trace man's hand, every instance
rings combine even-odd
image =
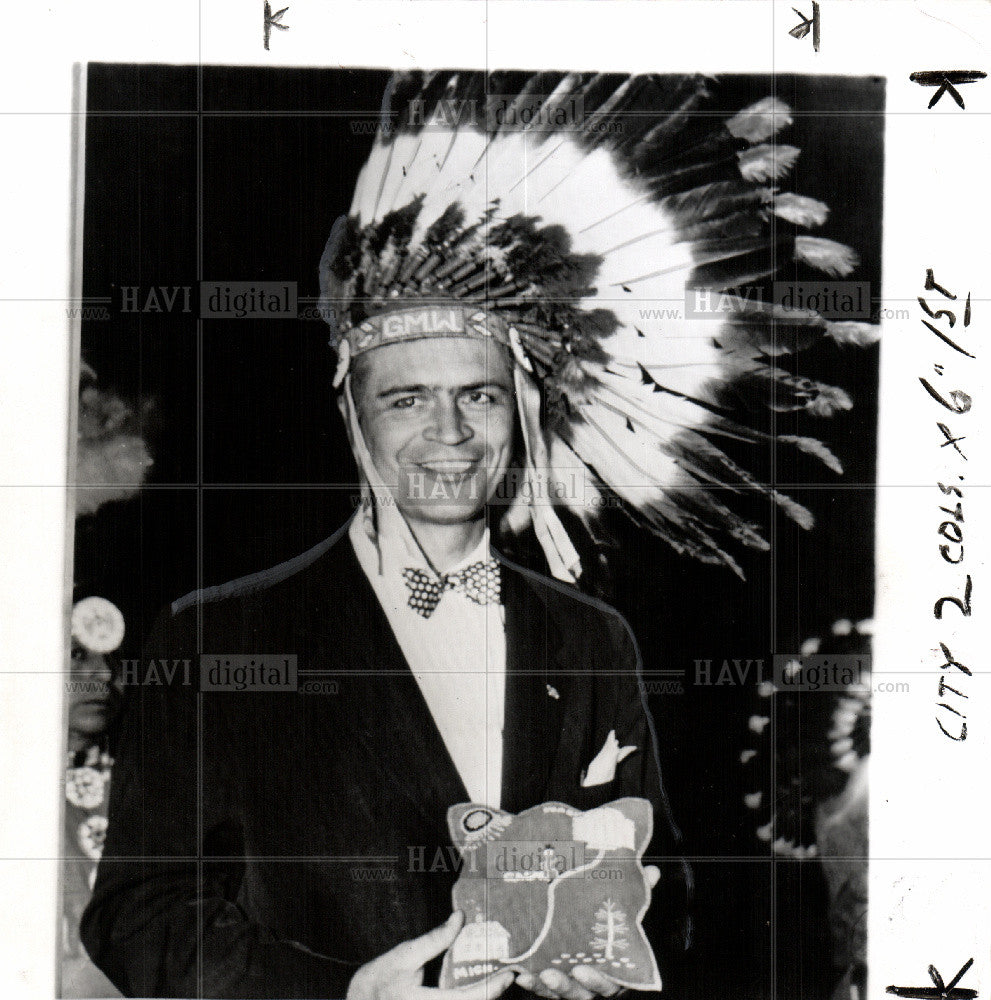
[[[458,935],[463,923],[463,914],[457,910],[445,923],[417,938],[401,943],[389,951],[360,967],[352,979],[347,994],[347,1000],[494,1000],[504,992],[513,981],[515,975],[509,970],[476,985],[447,990],[426,987],[422,986],[424,965],[449,947]]]
[[[588,966],[578,966],[572,970],[570,975],[557,969],[548,969],[541,972],[539,978],[530,973],[518,973],[516,980],[521,987],[548,1000],[593,1000],[595,996],[612,997],[622,992],[622,987],[613,982],[596,969]]]
[[[519,973],[515,979],[521,987],[548,1000],[593,1000],[596,996],[613,997],[624,991],[622,988],[595,968],[588,966],[576,966],[569,974],[557,969],[545,969],[537,976],[530,973]],[[649,884],[652,889],[660,879],[660,870],[655,866],[645,866],[645,873]]]

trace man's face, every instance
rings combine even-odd
[[[73,682],[69,707],[69,730],[87,737],[94,737],[103,732],[116,710],[120,692],[112,685],[112,675],[105,656],[87,650],[73,639],[70,657],[70,675]]]
[[[432,338],[381,346],[357,358],[352,382],[361,431],[382,481],[393,490],[399,508],[410,522],[453,524],[478,519],[505,473],[510,460],[515,416],[513,381],[508,355],[496,342],[459,338]]]

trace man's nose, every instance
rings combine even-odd
[[[90,653],[82,665],[81,672],[87,679],[104,683],[109,683],[112,679],[112,672],[108,662],[105,656],[94,653]]]
[[[441,400],[436,403],[433,415],[434,419],[425,431],[425,436],[430,440],[449,445],[457,445],[471,438],[473,434],[470,424],[466,421],[456,400]]]

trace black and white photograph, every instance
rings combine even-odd
[[[640,986],[684,997],[769,995],[772,989],[846,998],[865,988],[867,801],[884,83],[881,79],[541,72],[263,70],[91,64],[87,69],[84,298],[105,298],[105,314],[82,323],[73,637],[76,674],[93,679],[73,706],[66,790],[67,865],[65,995],[186,996],[409,996],[438,982],[467,999],[512,993],[585,998]],[[647,837],[579,838],[579,815],[634,829],[635,799],[650,805]],[[560,805],[515,836],[504,824],[548,802]],[[596,843],[614,844],[589,871]],[[448,810],[471,807],[449,831]]]
[[[48,531],[62,634],[20,614],[15,632],[32,633],[4,668],[14,746],[44,746],[33,791],[45,837],[4,841],[13,926],[28,883],[51,869],[44,982],[18,970],[23,996],[412,1000],[589,1000],[642,993],[677,1000],[871,1000],[889,995],[970,1000],[986,989],[987,855],[978,834],[988,722],[978,635],[985,577],[982,292],[976,235],[986,214],[973,159],[988,112],[974,48],[934,26],[936,61],[924,65],[925,15],[905,12],[906,50],[875,55],[850,29],[853,5],[885,24],[879,4],[744,4],[755,16],[708,53],[699,32],[713,5],[615,2],[615,25],[646,30],[641,50],[593,35],[610,21],[601,3],[536,3],[529,37],[493,4],[343,4],[366,29],[348,55],[343,33],[319,59],[309,2],[256,11],[254,49],[209,43],[213,15],[201,11],[199,50],[133,56],[110,44],[73,59],[66,130],[66,295],[2,293],[9,316],[36,299],[65,314],[52,414],[63,473],[3,473],[12,530],[35,492],[66,512]],[[58,732],[27,732],[33,672],[60,695]],[[567,7],[582,44],[534,40]],[[43,438],[32,410],[9,406],[17,442]],[[647,27],[678,49],[678,58],[645,57]],[[424,11],[404,48],[399,10]],[[440,38],[474,17],[480,35]],[[42,561],[24,533],[11,550]],[[773,5],[772,37],[756,17]]]

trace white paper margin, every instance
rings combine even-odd
[[[987,770],[991,717],[983,623],[989,619],[987,405],[991,318],[987,243],[990,82],[961,88],[968,110],[959,110],[948,96],[927,113],[928,91],[908,81],[908,73],[926,68],[989,70],[990,6],[975,0],[928,2],[823,2],[822,51],[786,34],[797,21],[790,2],[531,0],[406,0],[288,0],[287,31],[272,31],[271,52],[261,46],[262,4],[240,0],[139,3],[60,1],[12,9],[7,22],[7,52],[0,68],[4,137],[3,265],[0,274],[0,738],[4,820],[0,825],[0,884],[5,889],[0,942],[0,978],[7,998],[54,996],[56,963],[58,822],[63,745],[59,667],[63,657],[66,438],[71,326],[65,308],[79,276],[71,270],[73,64],[92,61],[395,67],[567,68],[641,72],[868,73],[887,77],[883,289],[887,305],[911,310],[913,318],[886,323],[882,350],[878,538],[879,573],[875,675],[908,674],[909,692],[875,695],[871,789],[870,993],[880,999],[887,985],[929,985],[926,969],[933,962],[947,982],[971,956],[976,963],[961,983],[989,996],[991,945]],[[945,419],[966,440],[965,562],[974,582],[972,618],[932,619],[935,598],[959,591],[960,574],[938,555],[939,492],[934,483],[954,474],[934,422]],[[977,361],[955,355],[922,327],[918,305],[927,267],[961,299],[972,292],[973,322],[965,338]],[[941,640],[975,671],[967,681],[968,740],[953,744],[935,726]],[[974,396],[973,410],[959,417],[944,411],[918,386],[919,375]],[[809,14],[812,0],[796,0],[794,5]]]

